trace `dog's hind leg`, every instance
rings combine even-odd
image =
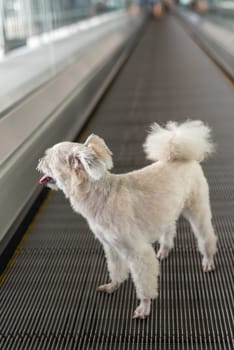
[[[150,304],[151,300],[157,297],[158,293],[157,284],[157,280],[159,273],[159,263],[156,257],[155,252],[152,246],[142,242],[138,242],[137,247],[133,247],[128,253],[128,258],[127,256],[130,271],[136,288],[137,296],[140,300],[140,305],[136,309],[133,315],[133,318],[143,318],[150,314]]]
[[[195,235],[198,241],[199,250],[203,256],[202,264],[204,272],[208,272],[214,270],[214,263],[213,259],[217,249],[217,238],[214,232],[211,220],[211,212],[210,208],[208,192],[208,188],[202,185],[198,194],[197,192],[196,195],[183,212],[183,216],[189,221]]]
[[[128,278],[129,271],[127,265],[123,259],[116,250],[112,248],[112,247],[105,243],[103,245],[107,262],[108,269],[111,282],[97,287],[97,291],[105,292],[110,293],[114,292],[119,287],[122,282]]]
[[[158,259],[162,259],[167,258],[170,251],[173,248],[174,244],[174,238],[176,234],[176,222],[172,222],[169,226],[167,230],[164,232],[160,238],[159,243],[160,241],[160,247],[157,253],[157,257]]]

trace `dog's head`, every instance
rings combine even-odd
[[[81,184],[85,181],[97,181],[104,175],[107,170],[111,169],[113,165],[112,160],[112,154],[103,139],[93,134],[88,137],[88,138],[84,144],[69,142],[61,142],[46,150],[44,157],[39,160],[37,170],[43,174],[42,178],[39,180],[40,184],[45,185],[55,190],[61,189],[64,190],[66,186],[71,183],[71,178],[76,177],[76,183]]]

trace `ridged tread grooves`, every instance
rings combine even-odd
[[[142,146],[149,124],[154,121],[164,124],[167,120],[202,119],[209,123],[213,130],[218,145],[217,154],[203,166],[210,185],[214,225],[219,238],[219,249],[216,259],[216,271],[205,275],[201,269],[201,257],[197,250],[196,241],[190,230],[188,223],[183,219],[179,221],[175,246],[168,259],[160,264],[159,298],[153,302],[150,317],[143,321],[130,319],[137,302],[134,289],[130,279],[112,295],[104,295],[95,291],[97,285],[109,280],[102,248],[89,230],[84,220],[73,212],[61,193],[53,193],[38,221],[34,223],[33,229],[1,287],[0,294],[0,350],[110,349],[205,350],[233,350],[234,334],[233,267],[234,263],[233,216],[234,185],[233,174],[234,166],[233,155],[234,105],[233,90],[213,64],[193,42],[174,19],[169,16],[159,21],[151,21],[138,45],[97,110],[83,138],[93,132],[103,137],[114,153],[115,173],[142,167],[147,164],[142,151]]]

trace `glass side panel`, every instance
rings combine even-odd
[[[122,8],[126,0],[45,0],[0,0],[0,48],[2,52],[2,55],[19,47],[26,46],[28,38],[79,22],[80,21],[94,16],[112,11]]]
[[[122,10],[127,4],[126,0],[0,0],[0,118],[5,115],[10,108],[41,85],[48,81],[80,57],[88,45],[92,46],[106,35],[112,35],[115,28],[114,26],[119,20],[123,14]]]
[[[179,0],[180,5],[187,8],[191,9],[201,15],[206,19],[211,22],[230,31],[234,32],[234,0]]]

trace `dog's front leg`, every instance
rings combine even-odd
[[[133,318],[144,318],[150,314],[150,300],[156,298],[158,294],[157,286],[157,282],[159,271],[159,264],[152,246],[148,244],[144,243],[137,244],[137,249],[135,248],[128,253],[129,266],[134,283],[136,288],[137,296],[140,300],[140,305],[136,309],[133,315]]]
[[[97,289],[97,291],[105,292],[110,293],[114,292],[120,285],[122,282],[128,278],[128,267],[127,265],[117,251],[107,243],[103,243],[103,245],[107,261],[107,264],[111,282],[100,286]]]

